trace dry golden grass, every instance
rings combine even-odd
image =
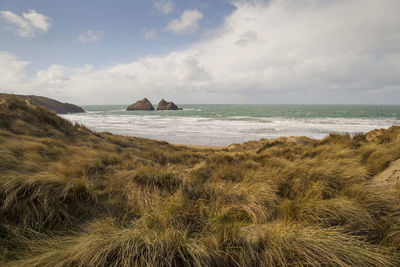
[[[44,109],[12,97],[0,100],[0,265],[11,266],[304,266],[400,266],[400,186],[381,187],[365,186],[368,181],[400,156],[400,127],[353,136],[345,135],[331,135],[321,141],[304,138],[280,138],[276,140],[262,140],[217,150],[192,148],[144,139],[92,132],[82,125],[74,125]]]

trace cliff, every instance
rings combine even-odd
[[[63,103],[53,99],[41,96],[29,95],[13,95],[25,100],[29,100],[35,104],[42,106],[57,113],[57,114],[78,113],[82,113],[86,112],[80,107],[69,103]],[[12,94],[0,94],[0,98],[5,95],[11,95],[12,97]]]

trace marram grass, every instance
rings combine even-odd
[[[374,176],[400,157],[400,127],[352,136],[346,135],[331,135],[320,141],[303,138],[268,140],[247,143],[220,150],[201,150],[174,146],[165,142],[93,132],[81,125],[73,124],[42,108],[14,97],[4,96],[0,99],[0,266],[400,266],[400,186],[393,184],[379,186],[369,183]]]

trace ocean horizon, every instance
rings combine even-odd
[[[239,104],[182,104],[183,111],[126,111],[127,105],[83,105],[86,113],[66,114],[61,116],[71,121],[81,123],[93,130],[101,132],[105,131],[115,134],[147,138],[179,144],[224,146],[236,143],[241,143],[254,140],[275,138],[285,136],[305,136],[316,139],[321,139],[332,133],[347,133],[351,134],[368,132],[374,129],[387,128],[393,125],[400,125],[400,105],[301,105],[281,104],[253,105]]]

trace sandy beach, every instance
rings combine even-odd
[[[172,144],[176,146],[181,146],[190,148],[199,149],[204,149],[221,150],[227,148],[227,146],[219,146],[203,145],[199,145],[183,144]]]

